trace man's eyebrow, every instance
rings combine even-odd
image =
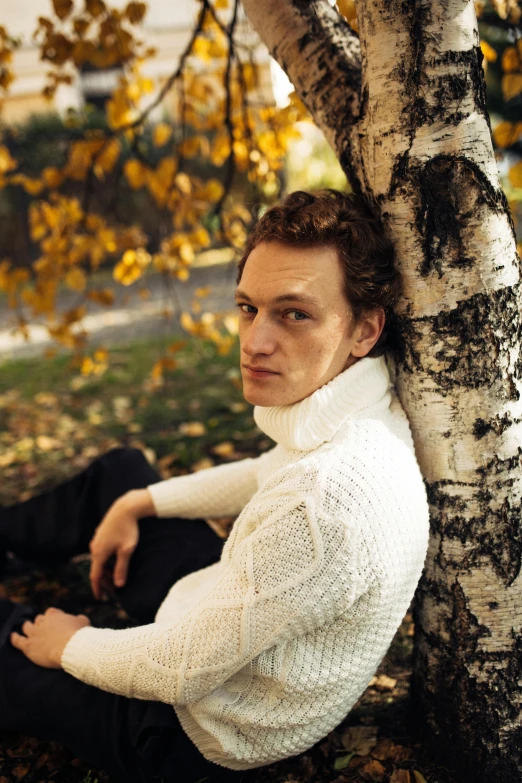
[[[277,303],[286,301],[299,302],[305,304],[318,305],[318,301],[315,297],[302,293],[294,292],[296,293],[289,292],[275,297],[272,301]],[[252,302],[251,297],[243,291],[238,288],[235,293],[236,298],[244,299],[249,302]]]

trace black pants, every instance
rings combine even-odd
[[[184,733],[170,705],[117,696],[83,683],[61,670],[46,669],[36,666],[10,644],[9,633],[35,614],[31,608],[0,599],[0,730],[16,730],[42,739],[59,741],[79,758],[107,772],[117,781],[192,783],[205,778],[210,782],[237,780],[241,775],[208,762]],[[11,507],[0,510],[0,554],[6,550],[39,564],[57,564],[86,551],[95,529],[115,499],[131,488],[142,488],[161,479],[138,450],[122,448],[113,450],[95,461],[83,472],[53,490]],[[203,520],[145,518],[140,521],[140,540],[130,562],[127,584],[116,591],[121,604],[129,615],[143,624],[152,622],[156,612],[170,588],[178,578],[219,560],[223,542]]]

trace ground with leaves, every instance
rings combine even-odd
[[[242,401],[235,354],[220,358],[212,345],[199,343],[185,346],[176,355],[177,367],[162,381],[146,377],[155,351],[160,355],[163,347],[159,342],[150,342],[119,349],[105,375],[95,380],[71,372],[66,357],[3,364],[0,379],[0,465],[3,480],[0,487],[0,504],[9,504],[51,486],[87,465],[94,457],[116,445],[132,445],[143,449],[164,477],[201,469],[223,462],[257,454],[273,445],[254,425],[251,408]],[[345,722],[314,748],[303,756],[247,774],[248,782],[293,781],[297,783],[369,781],[393,783],[455,783],[450,774],[433,763],[418,739],[414,738],[409,703],[413,622],[408,612],[376,676]],[[119,606],[95,603],[89,590],[87,557],[52,571],[26,571],[0,584],[0,594],[44,609],[51,604],[74,613],[85,612],[98,626],[125,627],[129,621]],[[13,734],[0,735],[0,783],[45,783],[49,781],[67,783],[108,783],[107,775],[90,769],[58,745]],[[213,522],[225,536],[225,522]]]

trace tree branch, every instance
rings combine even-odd
[[[325,0],[243,0],[243,5],[251,23],[260,34],[269,51],[287,74],[299,95],[338,156],[352,186],[355,190],[360,191],[358,166],[353,164],[359,158],[355,137],[351,132],[358,119],[360,110],[361,66],[360,48],[358,38],[340,14]]]

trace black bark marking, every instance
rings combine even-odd
[[[512,496],[511,488],[514,484],[513,474],[521,465],[522,446],[512,457],[502,460],[498,456],[477,469],[477,482],[470,485],[447,480],[427,484],[427,495],[431,510],[431,533],[440,537],[441,545],[435,559],[442,569],[460,571],[479,568],[487,559],[501,583],[508,587],[516,579],[522,568],[522,504],[520,498]],[[479,506],[479,513],[471,518],[467,513],[468,501],[459,496],[453,496],[446,488],[459,486],[471,487],[475,504]],[[442,543],[449,540],[458,540],[466,550],[457,560],[453,560],[443,550]]]
[[[434,758],[442,756],[453,767],[459,778],[467,783],[520,783],[520,769],[522,765],[522,732],[519,726],[506,732],[506,722],[518,723],[520,708],[513,685],[522,679],[522,636],[513,634],[513,650],[490,652],[479,649],[480,639],[489,636],[492,632],[485,626],[480,624],[469,608],[465,594],[457,578],[445,592],[447,612],[446,627],[439,635],[425,630],[421,602],[424,596],[431,598],[431,581],[423,577],[418,589],[419,599],[413,613],[416,630],[414,645],[414,665],[419,675],[413,682],[412,698],[414,709],[424,716],[425,721],[419,722],[419,740],[429,747]],[[468,673],[470,664],[487,671],[487,677],[479,681]],[[427,652],[430,648],[437,651],[437,655]],[[496,608],[497,602],[492,601],[491,609]]]
[[[419,189],[420,201],[416,216],[416,228],[423,240],[423,258],[419,271],[424,277],[436,270],[441,278],[443,274],[443,259],[449,267],[470,268],[476,261],[466,250],[466,243],[461,236],[469,221],[476,221],[476,210],[484,205],[493,212],[502,213],[508,212],[507,200],[502,190],[495,188],[477,164],[462,155],[441,155],[436,156],[423,165],[414,168],[410,166],[409,176]],[[396,165],[398,178],[404,171],[407,161],[398,160]]]
[[[500,395],[503,400],[518,400],[519,393],[510,376],[504,377],[499,357],[505,356],[508,349],[522,343],[522,325],[519,308],[517,287],[508,287],[486,294],[479,293],[460,302],[454,309],[443,311],[434,316],[416,319],[398,318],[398,337],[400,349],[397,354],[406,370],[412,372],[421,367],[434,381],[441,395],[451,395],[457,386],[478,389],[491,387],[494,383],[502,382]],[[435,355],[442,369],[431,369],[421,357],[418,332],[421,327],[424,333],[436,336],[443,345]],[[517,378],[522,377],[522,350],[512,373]]]
[[[506,413],[502,416],[496,416],[488,421],[481,418],[476,418],[473,428],[473,433],[477,440],[481,440],[486,435],[490,432],[495,432],[495,434],[500,435],[512,425],[520,423],[520,419],[513,419],[509,413]]]

